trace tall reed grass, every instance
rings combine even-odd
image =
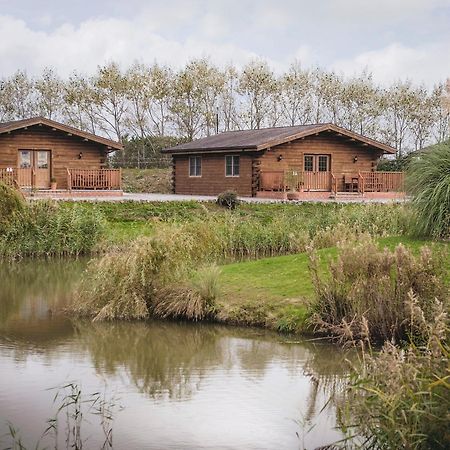
[[[450,448],[449,418],[450,404],[450,396],[448,362],[450,352],[448,310],[442,302],[436,301],[431,305],[431,310],[424,311],[419,297],[411,292],[407,301],[410,313],[405,326],[411,330],[409,341],[404,348],[387,341],[380,352],[374,351],[369,347],[364,350],[359,364],[353,367],[345,399],[340,408],[343,429],[350,435],[358,435],[362,448],[379,449],[433,450]]]
[[[27,256],[58,256],[88,254],[93,251],[103,235],[105,228],[103,218],[97,210],[93,209],[88,210],[75,205],[70,209],[55,202],[49,201],[41,201],[28,203],[24,200],[11,188],[2,185],[0,195],[0,232],[0,256],[15,258]]]
[[[449,292],[443,281],[445,277],[445,270],[444,258],[449,256],[426,247],[422,247],[419,255],[415,255],[401,244],[393,251],[386,249],[380,250],[372,239],[367,238],[359,242],[350,241],[340,245],[338,260],[329,262],[329,276],[322,275],[319,270],[318,259],[314,253],[310,254],[311,272],[316,294],[314,321],[318,330],[338,337],[343,341],[366,340],[370,338],[378,342],[390,341],[397,342],[409,340],[411,332],[407,325],[411,314],[408,301],[411,293],[420,299],[420,307],[426,320],[430,320],[436,298],[448,306]]]

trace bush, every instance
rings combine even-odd
[[[229,209],[235,209],[239,202],[236,192],[230,191],[226,191],[218,195],[217,201],[216,201],[219,206],[225,207]]]
[[[314,321],[318,329],[347,341],[361,340],[366,341],[370,338],[378,342],[407,340],[410,336],[410,330],[407,325],[410,315],[408,300],[410,293],[420,299],[420,308],[428,321],[432,313],[435,300],[448,301],[448,289],[443,285],[444,273],[443,255],[431,252],[430,248],[422,247],[420,254],[415,256],[401,244],[392,252],[387,249],[380,250],[372,240],[367,239],[359,243],[348,242],[341,246],[337,260],[330,262],[330,277],[320,275],[317,257],[311,253],[311,270],[317,299],[315,309]]]
[[[414,158],[411,162],[407,174],[407,188],[409,192],[413,197],[412,203],[415,209],[417,220],[417,231],[421,234],[437,238],[450,238],[450,140],[446,143],[439,144],[421,152],[419,157]]]
[[[386,341],[380,353],[366,352],[360,365],[354,367],[345,401],[346,407],[341,407],[340,416],[352,426],[346,430],[361,437],[365,443],[364,448],[385,449],[450,449],[450,436],[448,426],[450,399],[448,384],[448,359],[449,355],[448,336],[448,319],[443,303],[433,302],[431,315],[420,308],[421,300],[411,293],[408,300],[410,315],[406,326],[413,330],[412,334],[420,334],[421,338],[419,345],[413,338],[405,349]]]

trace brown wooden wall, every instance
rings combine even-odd
[[[202,177],[189,177],[189,156],[185,155],[173,155],[174,167],[174,193],[179,194],[216,195],[227,190],[232,190],[243,196],[252,196],[252,156],[247,154],[240,154],[240,177],[225,177],[225,154],[202,154]],[[229,155],[239,153],[226,153]]]
[[[285,170],[289,168],[297,168],[303,171],[303,158],[305,154],[317,154],[330,155],[331,172],[336,176],[339,191],[344,189],[343,180],[345,174],[351,175],[356,174],[361,171],[368,171],[375,170],[377,161],[383,152],[367,147],[364,147],[350,140],[344,136],[340,137],[333,134],[327,134],[323,133],[317,136],[311,136],[274,147],[270,150],[264,152],[260,159],[260,168],[262,171],[267,170]],[[278,161],[279,154],[282,155],[282,160]],[[357,163],[353,162],[355,156],[357,156]]]
[[[9,134],[0,134],[0,168],[14,167],[18,167],[18,154],[19,150],[51,150],[51,176],[56,178],[59,190],[67,188],[67,168],[93,169],[102,167],[105,163],[106,154],[105,147],[96,143],[89,141],[84,141],[81,137],[75,136],[69,136],[65,133],[58,130],[53,131],[50,127],[36,125],[28,128],[14,131]],[[82,152],[82,157],[79,159],[80,152]]]

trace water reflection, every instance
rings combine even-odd
[[[320,413],[329,396],[342,381],[346,371],[345,355],[330,345],[302,341],[296,343],[270,332],[205,324],[159,322],[105,323],[71,320],[58,312],[67,305],[86,262],[81,261],[27,261],[11,265],[0,265],[0,423],[5,419],[19,422],[28,436],[35,436],[49,414],[51,403],[46,388],[60,384],[69,378],[93,389],[105,384],[112,390],[120,392],[126,408],[115,425],[118,436],[117,448],[182,448],[299,448],[300,443],[295,433],[303,434],[299,421],[309,426],[316,424],[305,440],[307,448],[329,443],[341,435],[333,429],[335,421],[331,402],[327,411]],[[224,427],[232,432],[222,433]]]

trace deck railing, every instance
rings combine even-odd
[[[360,181],[359,191],[364,194],[366,192],[404,192],[404,172],[360,172],[358,177]]]
[[[22,187],[26,187],[30,188],[34,186],[35,182],[35,171],[31,168],[11,168],[4,168],[0,169],[0,182],[2,182],[9,185],[13,185]]]
[[[117,169],[67,169],[67,184],[69,190],[75,190],[79,189],[84,190],[121,190],[122,186],[122,179],[121,168]]]
[[[345,175],[328,172],[310,172],[293,169],[286,170],[261,170],[259,181],[259,191],[274,191],[305,190],[331,191],[336,194],[339,189],[345,190]],[[404,192],[404,172],[360,172],[353,176],[355,187],[359,193],[363,194],[366,192]]]

